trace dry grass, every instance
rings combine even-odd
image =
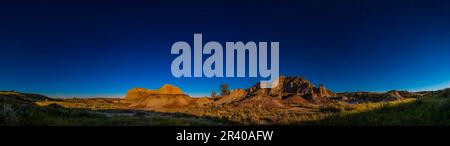
[[[150,111],[135,112],[138,110],[129,107],[129,106],[118,99],[78,99],[50,100],[31,94],[23,94],[12,92],[1,92],[0,119],[3,125],[122,125],[198,125],[203,123],[205,125],[216,125],[219,123],[226,123],[234,125],[349,125],[347,126],[358,125],[364,126],[373,125],[445,125],[450,123],[450,98],[438,96],[427,96],[416,98],[406,98],[401,100],[377,102],[351,103],[338,101],[325,103],[295,102],[296,103],[286,102],[279,99],[261,98],[254,98],[228,104],[222,104],[210,103],[205,105],[189,107],[187,110],[180,114],[186,116],[161,116],[161,114],[154,114]],[[113,110],[136,111],[130,116],[120,113],[108,114],[101,113],[106,110]]]
[[[404,99],[406,100],[372,103],[349,104],[344,102],[333,102],[326,104],[304,104],[293,106],[287,106],[284,108],[277,107],[271,108],[262,108],[245,106],[243,107],[230,104],[228,105],[212,105],[192,108],[185,113],[197,116],[214,118],[232,122],[234,123],[246,125],[302,125],[311,122],[324,120],[330,117],[341,115],[346,115],[362,113],[373,110],[376,110],[387,107],[394,106],[401,104],[414,102],[416,99]]]

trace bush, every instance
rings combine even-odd
[[[0,125],[17,125],[19,124],[19,120],[17,116],[17,114],[13,107],[9,104],[2,104],[0,107]]]
[[[450,100],[443,98],[439,99],[439,100],[436,106],[438,112],[450,112]]]

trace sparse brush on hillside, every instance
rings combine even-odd
[[[291,93],[285,94],[286,89],[278,89],[271,93],[255,88],[248,90],[239,89],[231,90],[228,95],[218,97],[214,99],[185,97],[189,99],[188,104],[182,107],[183,111],[173,112],[155,112],[150,108],[142,109],[136,108],[130,105],[142,98],[149,102],[146,98],[157,98],[160,94],[152,93],[148,96],[139,96],[139,98],[115,99],[96,98],[90,99],[64,99],[56,100],[41,95],[12,92],[0,92],[0,125],[6,126],[65,125],[82,125],[93,126],[98,125],[123,126],[130,125],[135,126],[168,125],[290,125],[361,126],[396,126],[450,125],[450,89],[430,92],[411,93],[404,91],[390,91],[386,93],[378,93],[360,92],[335,94],[322,88],[323,92],[309,99],[305,98],[313,94],[303,94],[303,90],[291,90],[302,92],[297,94]],[[298,81],[300,87],[315,89],[305,79],[291,81]],[[333,96],[341,96],[346,95],[342,100],[334,100]],[[167,99],[181,95],[177,94],[170,95],[166,94]],[[134,89],[131,93],[146,91],[142,89]],[[171,102],[164,101],[167,106]],[[311,92],[316,90],[305,90]],[[131,99],[133,103],[129,103]]]
[[[210,121],[181,115],[164,114],[160,114],[149,112],[136,112],[132,111],[127,114],[117,111],[117,113],[105,111],[106,112],[91,110],[87,109],[94,106],[81,104],[82,105],[87,106],[83,109],[79,108],[66,108],[60,104],[64,104],[64,102],[60,100],[56,101],[49,98],[39,98],[42,97],[31,94],[25,94],[13,92],[0,92],[0,126],[74,126],[78,125],[93,126],[97,125],[102,126],[124,126],[128,125],[133,126],[140,125],[144,126],[161,125],[219,125]],[[64,106],[76,105],[72,102],[78,101],[79,102],[85,100],[76,100],[74,99]],[[50,103],[39,106],[34,102]],[[110,103],[108,101],[102,104]]]
[[[306,124],[317,125],[336,125],[359,126],[378,126],[382,125],[397,126],[408,126],[445,125],[450,126],[450,98],[445,97],[441,96],[425,96],[412,101],[399,103],[385,103],[381,106],[377,106],[369,108],[366,107],[365,110],[354,110],[357,112],[351,112],[338,114],[319,121],[313,122],[309,122]],[[368,105],[373,106],[375,105],[365,104]]]

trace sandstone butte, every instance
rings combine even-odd
[[[180,88],[169,84],[166,84],[158,89],[154,90],[150,90],[143,88],[134,88],[128,91],[127,95],[123,100],[123,102],[128,103],[130,107],[136,108],[149,109],[157,110],[161,111],[163,110],[172,111],[176,111],[187,106],[191,104],[192,98],[185,94],[183,92]]]
[[[139,100],[139,99],[153,95],[185,95],[181,89],[175,86],[168,84],[166,84],[156,90],[150,90],[143,88],[134,88],[128,91],[126,97],[123,99],[126,101],[130,101]]]

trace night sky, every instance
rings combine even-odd
[[[171,73],[170,66],[173,59],[178,56],[169,54],[173,42],[186,41],[192,44],[194,33],[203,33],[203,42],[217,41],[223,44],[228,41],[280,42],[280,74],[303,76],[317,85],[322,84],[335,92],[354,91],[385,91],[393,89],[406,90],[429,90],[450,87],[450,0],[341,0],[271,1],[193,1],[189,2],[165,0],[151,1],[63,1],[33,1],[0,1],[0,90],[14,90],[24,92],[39,93],[56,97],[94,97],[98,96],[119,97],[124,95],[128,89],[135,87],[157,88],[166,83],[177,85],[192,96],[207,95],[213,90],[218,90],[220,84],[227,83],[233,88],[249,87],[260,80],[256,78],[174,78]]]

